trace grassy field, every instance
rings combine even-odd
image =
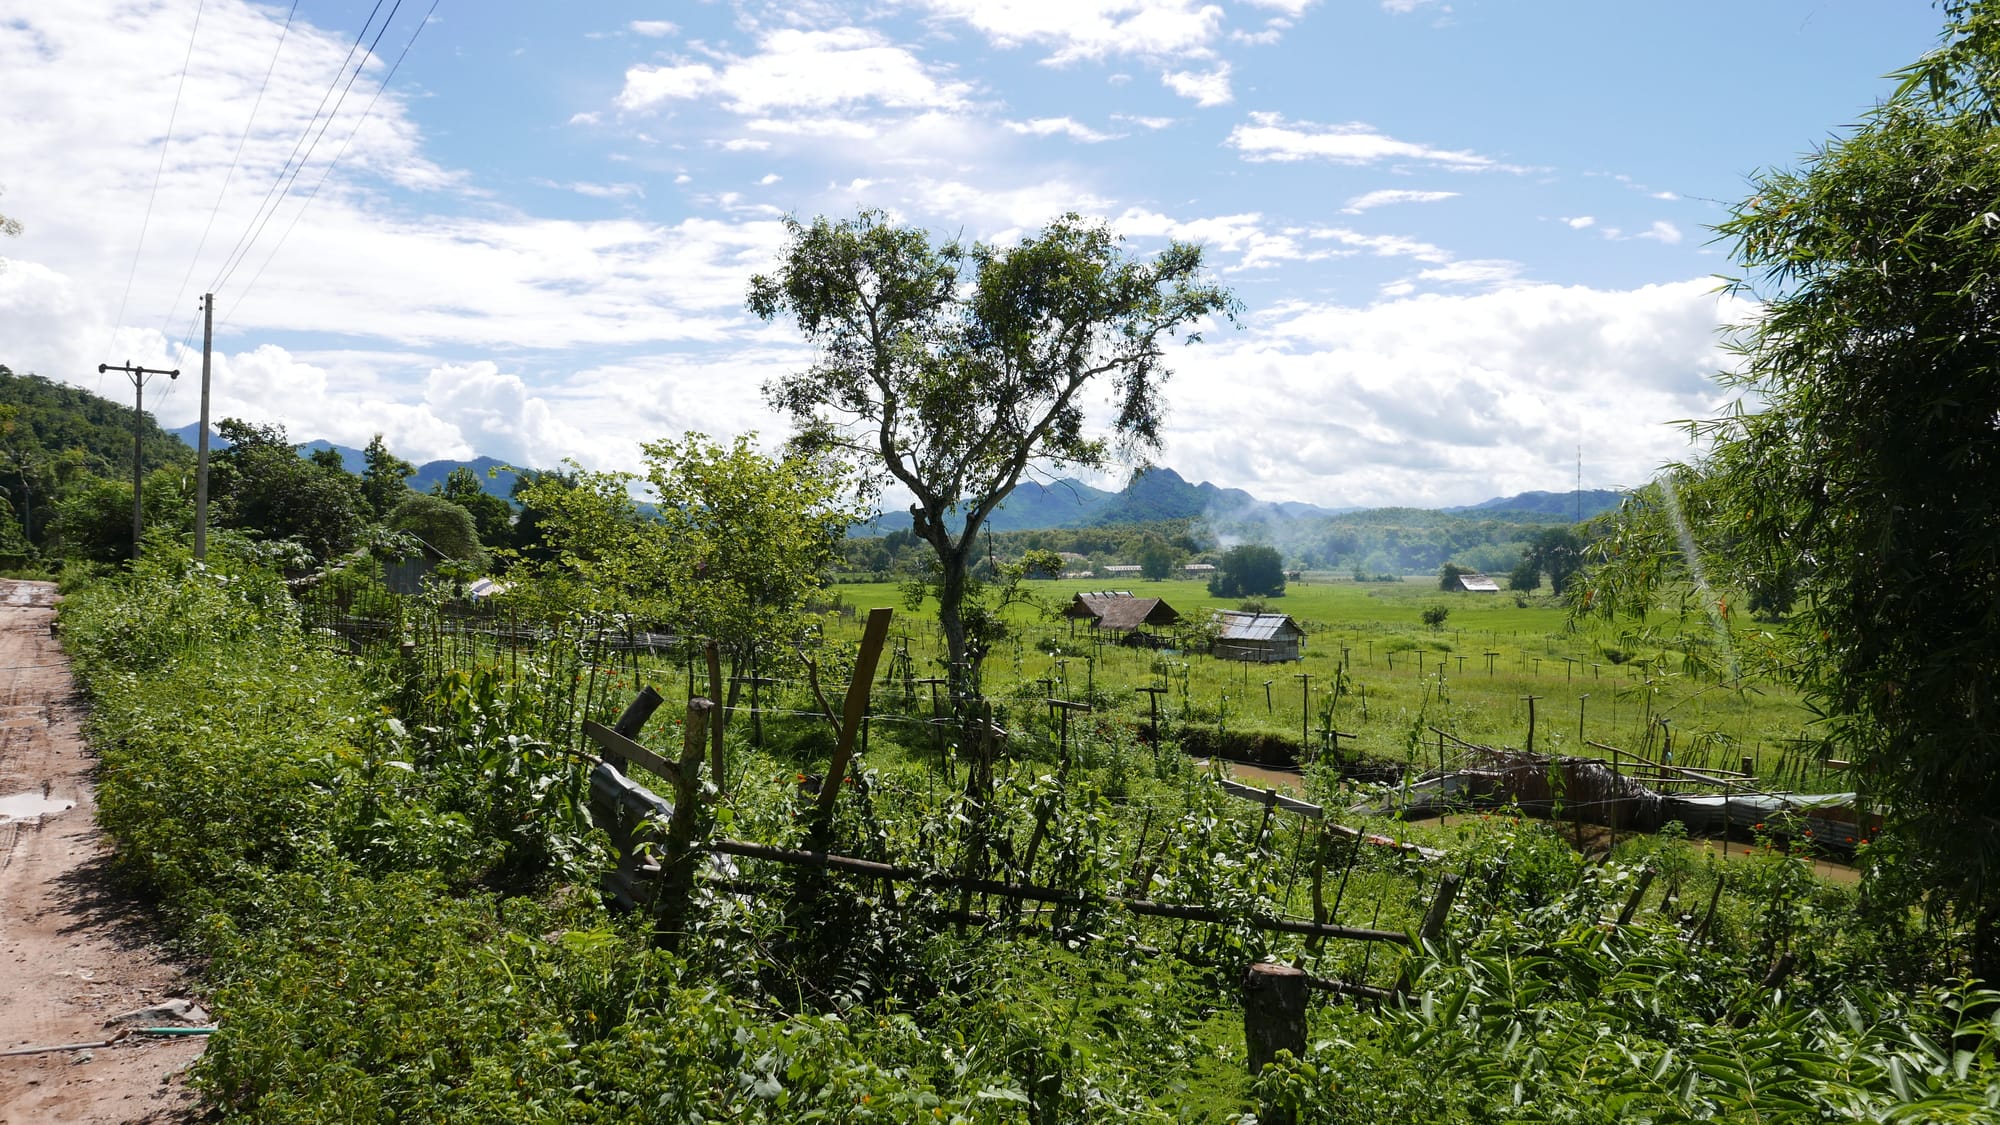
[[[993,696],[1029,699],[1039,694],[1093,702],[1100,711],[1148,717],[1147,685],[1167,688],[1158,697],[1165,727],[1280,736],[1320,746],[1326,725],[1358,737],[1341,745],[1378,757],[1436,763],[1436,728],[1471,742],[1521,747],[1529,742],[1531,697],[1536,750],[1602,755],[1582,744],[1597,742],[1658,757],[1671,743],[1676,763],[1736,767],[1749,756],[1759,776],[1814,790],[1844,788],[1838,774],[1823,772],[1796,746],[1812,720],[1796,696],[1778,684],[1728,675],[1732,647],[1755,642],[1741,633],[1725,645],[1707,634],[1653,636],[1598,622],[1572,630],[1565,608],[1555,598],[1442,592],[1431,579],[1379,584],[1310,578],[1293,584],[1267,608],[1292,615],[1308,632],[1304,659],[1298,663],[1260,664],[1220,661],[1198,652],[1158,651],[1094,643],[1089,630],[1054,615],[1077,592],[1115,588],[1164,599],[1189,620],[1239,603],[1210,596],[1202,582],[1070,580],[1031,583],[1032,604],[1010,607],[1011,633],[987,659],[985,689]],[[836,592],[858,611],[885,605],[898,609],[891,654],[907,653],[907,672],[917,679],[938,674],[934,601],[910,613],[893,583],[841,585]],[[1421,617],[1430,606],[1449,610],[1442,629],[1427,628]]]

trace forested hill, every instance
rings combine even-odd
[[[34,374],[18,374],[0,364],[0,406],[8,416],[0,421],[0,455],[5,459],[7,473],[14,473],[20,462],[73,456],[82,459],[82,468],[98,474],[130,473],[133,442],[132,406]],[[155,467],[193,461],[193,450],[159,427],[149,411],[143,419],[143,450],[146,464]],[[106,395],[116,394],[113,382],[124,384],[124,376],[106,374]],[[0,485],[13,486],[0,474]]]

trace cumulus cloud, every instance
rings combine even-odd
[[[1655,220],[1650,226],[1648,230],[1635,236],[1642,239],[1650,239],[1669,245],[1678,244],[1683,238],[1682,233],[1675,224],[1662,220]]]
[[[1045,61],[1057,65],[1121,55],[1160,58],[1204,56],[1221,29],[1224,16],[1220,6],[1187,0],[922,0],[934,14],[969,24],[997,46],[1013,48],[1034,44],[1051,49]]]
[[[1607,486],[1642,483],[1663,460],[1687,455],[1686,437],[1667,420],[1708,415],[1723,402],[1711,377],[1727,359],[1718,347],[1718,328],[1745,315],[1740,301],[1716,294],[1708,279],[1624,290],[1532,285],[1473,295],[1389,294],[1371,306],[1295,302],[1254,317],[1250,331],[1176,353],[1168,444],[1160,460],[1192,478],[1232,482],[1260,496],[1324,504],[1467,503],[1522,490],[1567,487],[1578,443],[1583,445],[1588,481]],[[1282,465],[1265,457],[1240,435],[1269,430],[1275,413],[1313,423],[1288,432]]]
[[[631,22],[627,25],[629,30],[638,35],[655,38],[668,36],[674,34],[677,30],[676,25],[668,21],[656,20],[637,20]]]
[[[1350,198],[1342,209],[1344,213],[1357,214],[1377,207],[1394,204],[1435,202],[1458,197],[1460,193],[1447,191],[1431,191],[1386,189],[1373,191]]]
[[[777,29],[762,36],[755,54],[718,61],[630,67],[615,104],[628,111],[649,111],[666,103],[714,97],[735,113],[752,116],[792,110],[816,111],[866,105],[894,108],[947,108],[962,105],[971,90],[870,29],[847,27],[827,30]]]
[[[1583,215],[1584,216],[1565,217],[1560,220],[1573,229],[1585,229],[1594,225],[1597,221],[1593,216]]]
[[[494,362],[482,360],[467,364],[445,364],[432,371],[424,383],[424,405],[430,413],[453,427],[473,449],[517,465],[549,466],[588,447],[586,435],[562,419],[548,401],[531,393],[519,375],[503,373]]]
[[[1194,101],[1200,106],[1209,107],[1226,104],[1234,100],[1230,83],[1230,66],[1225,62],[1206,72],[1174,71],[1163,73],[1162,82],[1170,90],[1176,94]]]
[[[1380,163],[1424,163],[1458,171],[1525,171],[1468,150],[1451,150],[1392,138],[1361,122],[1326,125],[1303,121],[1289,122],[1279,113],[1260,112],[1251,114],[1251,123],[1235,126],[1226,143],[1239,150],[1244,159],[1252,162],[1321,160],[1350,165],[1366,165]]]

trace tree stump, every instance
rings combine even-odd
[[[1255,1079],[1280,1050],[1288,1050],[1296,1057],[1304,1057],[1307,1033],[1306,1011],[1309,992],[1308,974],[1297,967],[1278,963],[1260,962],[1250,966],[1244,981],[1245,1035],[1250,1075]],[[1292,1125],[1294,1118],[1288,1113],[1269,1106],[1259,1119],[1279,1125]]]

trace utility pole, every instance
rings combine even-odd
[[[206,537],[207,529],[210,440],[209,430],[211,366],[213,322],[213,293],[203,295],[204,334],[197,447],[196,511],[194,537],[194,558],[198,561],[205,560]]]
[[[135,561],[140,557],[143,532],[143,443],[144,432],[143,389],[148,376],[164,375],[177,380],[179,369],[153,369],[128,363],[117,366],[99,364],[100,375],[114,369],[126,374],[135,389],[134,438],[134,493],[132,557]]]

